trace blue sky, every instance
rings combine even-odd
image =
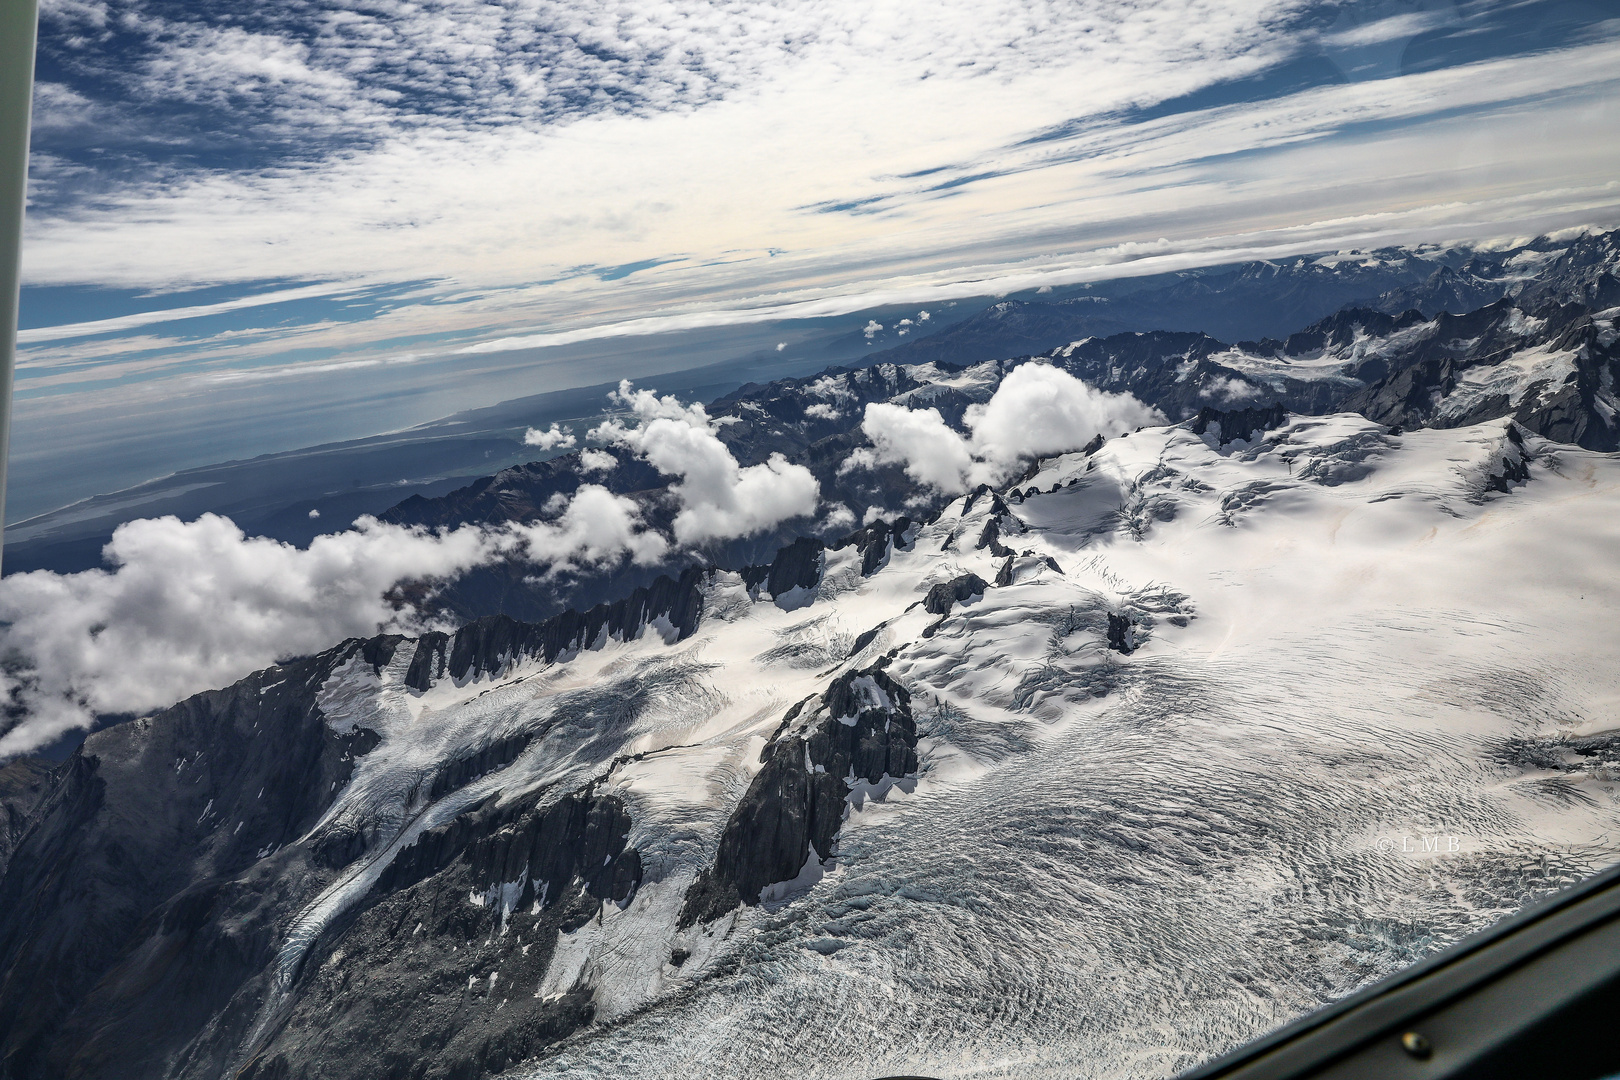
[[[491,353],[521,349],[543,370],[549,345],[722,324],[824,315],[1240,258],[1391,242],[1487,239],[1620,219],[1620,23],[1610,3],[1260,0],[931,0],[930,4],[729,0],[300,0],[43,0],[18,390],[17,466],[76,451],[75,424],[113,409],[130,428],[184,440],[165,415],[206,416],[211,395],[255,381],[281,405],[318,395],[337,372],[391,372],[429,358],[443,378]]]

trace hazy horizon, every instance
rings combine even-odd
[[[560,4],[504,9],[472,3],[324,5],[293,9],[52,0],[43,4],[12,463],[12,520],[177,468],[383,431],[514,396],[721,361],[774,345],[774,324],[1221,263],[1385,244],[1481,242],[1620,221],[1619,146],[1588,133],[1612,128],[1620,27],[1594,4],[1394,2],[1338,6],[1280,0],[1237,13],[1198,1],[1139,9],[1006,3],[871,11],[856,5],[666,5],[636,14]]]

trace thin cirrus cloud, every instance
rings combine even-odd
[[[1328,219],[1400,207],[1388,233],[1478,224],[1456,210],[1502,194],[1458,166],[1468,138],[1443,126],[1461,112],[1505,140],[1517,134],[1526,100],[1572,109],[1613,85],[1614,40],[1467,64],[1131,121],[1142,109],[1255,77],[1310,49],[1325,70],[1336,48],[1383,43],[1460,19],[1385,5],[1389,17],[1331,21],[1311,3],[958,3],[911,9],[847,4],[382,4],[259,10],[216,26],[199,10],[188,20],[76,1],[49,4],[39,160],[26,258],[30,282],[151,284],[324,277],[329,291],[434,274],[439,298],[477,289],[470,301],[394,305],[368,322],[372,340],[439,333],[465,341],[509,338],[517,326],[570,333],[693,304],[721,312],[765,295],[796,299],[983,277],[1140,238],[1145,216],[1169,216],[1179,248],[1225,247]],[[1384,155],[1366,190],[1297,182],[1300,170],[1280,155],[1270,178],[1245,175],[1240,160],[1431,122],[1442,152],[1422,158]],[[1530,197],[1551,183],[1594,191],[1519,207],[1511,223],[1538,213],[1599,215],[1616,200],[1601,184],[1615,153],[1563,134],[1548,165],[1509,178]],[[331,332],[333,348],[366,348],[366,334]],[[86,116],[113,144],[88,153]],[[590,271],[598,266],[645,266],[620,278]],[[1292,205],[1260,211],[1281,190]]]

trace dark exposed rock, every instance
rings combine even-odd
[[[1005,558],[1014,552],[1000,541],[1000,517],[992,516],[987,522],[976,544],[975,549],[989,548],[993,556],[999,558]]]
[[[981,483],[966,496],[962,512],[964,516],[969,513],[981,498],[989,498],[991,502],[991,515],[999,515],[1009,513],[1009,509],[1006,504],[996,492],[987,484]]]
[[[1287,421],[1287,411],[1279,403],[1266,408],[1250,408],[1226,411],[1206,407],[1201,409],[1193,421],[1191,429],[1194,434],[1204,435],[1212,424],[1217,425],[1219,446],[1238,440],[1247,440],[1257,434],[1277,428]]]
[[[492,801],[425,835],[403,854],[406,869],[381,880],[362,906],[322,935],[302,965],[296,999],[284,1022],[257,1050],[241,1074],[245,1078],[314,1076],[363,1080],[476,1080],[538,1055],[593,1020],[591,990],[577,987],[543,999],[532,991],[549,967],[561,933],[575,931],[600,914],[604,903],[628,902],[641,876],[640,856],[625,844],[630,821],[618,799],[593,795],[589,788],[542,805],[531,799],[501,808]],[[188,1080],[218,1075],[201,1070],[183,1075]]]
[[[483,805],[421,835],[411,846],[399,853],[379,877],[376,888],[380,894],[402,890],[439,873],[460,858],[470,867],[473,887],[481,891],[507,883],[518,883],[517,906],[529,907],[545,887],[547,904],[558,901],[577,877],[588,894],[599,899],[625,901],[642,878],[639,853],[625,846],[632,821],[619,800],[587,791],[538,807],[532,804]]]
[[[1394,314],[1358,307],[1347,307],[1327,316],[1306,329],[1289,335],[1282,344],[1282,352],[1289,356],[1300,356],[1326,349],[1348,347],[1363,337],[1383,337],[1425,322],[1427,318],[1419,310],[1406,310]]]
[[[908,517],[900,517],[891,525],[881,519],[873,522],[865,528],[842,538],[832,546],[835,550],[851,546],[856,546],[862,557],[862,576],[869,576],[885,564],[894,549],[908,550],[910,546],[909,534],[913,524]]]
[[[450,639],[447,634],[437,631],[431,631],[421,636],[404,680],[406,686],[424,692],[445,675],[446,647]]]
[[[1134,652],[1137,646],[1133,622],[1127,615],[1108,613],[1107,647],[1126,656]]]
[[[704,570],[688,569],[676,580],[661,576],[649,586],[635,589],[627,599],[597,605],[584,613],[570,610],[539,623],[525,623],[503,615],[486,617],[464,626],[451,635],[433,631],[422,636],[405,679],[406,685],[425,692],[437,679],[447,676],[459,681],[480,675],[499,674],[515,659],[540,658],[550,663],[563,653],[591,646],[604,634],[625,640],[661,618],[675,629],[677,641],[693,633],[701,616]]]
[[[1505,494],[1511,491],[1511,484],[1527,482],[1531,479],[1523,438],[1516,424],[1509,422],[1506,429],[1507,451],[1501,459],[1501,471],[1492,473],[1486,477],[1486,484],[1488,488]]]
[[[20,757],[0,767],[0,877],[4,874],[11,853],[21,839],[31,812],[44,795],[54,779],[56,768],[53,763],[41,758]]]
[[[1503,456],[1502,461],[1502,472],[1491,475],[1488,479],[1488,484],[1493,489],[1506,494],[1511,490],[1510,485],[1515,482],[1527,482],[1530,478],[1527,464],[1522,458],[1513,456]]]
[[[823,541],[812,537],[802,537],[779,550],[770,565],[744,567],[740,572],[746,586],[752,591],[763,585],[772,598],[781,596],[795,589],[813,589],[819,585],[823,569],[825,545]]]
[[[998,570],[995,583],[997,587],[1003,587],[1012,584],[1014,577],[1014,569],[1015,557],[1009,552],[1004,562]]]
[[[862,633],[856,639],[849,652],[849,657],[854,657],[874,641],[884,627],[880,625]]]
[[[429,798],[435,800],[477,778],[504,766],[517,759],[530,744],[531,734],[520,732],[495,741],[470,754],[455,758],[441,765],[429,790]]]
[[[65,765],[34,813],[0,884],[0,1068],[6,1077],[144,1077],[165,1075],[181,1051],[272,958],[283,920],[330,878],[308,849],[292,843],[314,826],[375,736],[367,732],[333,733],[314,703],[313,689],[364,647],[354,640],[321,654],[260,672],[229,688],[197,695],[159,713],[93,733]]]
[[[715,919],[741,904],[758,904],[763,888],[795,879],[812,857],[822,861],[833,855],[833,841],[841,825],[852,779],[878,783],[886,777],[898,779],[914,774],[917,768],[916,733],[908,692],[876,665],[841,675],[826,691],[811,723],[801,731],[782,734],[762,751],[762,766],[724,828],[713,863],[703,871],[687,893],[678,924],[683,927]]]
[[[988,587],[983,579],[972,573],[967,573],[947,582],[940,582],[931,587],[925,598],[923,605],[925,610],[931,614],[944,615],[948,614],[956,603],[968,601],[973,597],[983,595]]]

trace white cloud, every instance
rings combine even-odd
[[[708,428],[711,422],[702,403],[686,405],[673,395],[658,396],[654,391],[646,389],[634,390],[630,380],[622,379],[617,390],[608,395],[609,402],[629,408],[640,420],[670,419],[695,427]]]
[[[821,523],[820,531],[827,532],[846,530],[853,526],[856,520],[854,512],[846,505],[842,503],[836,503],[831,505]]]
[[[308,512],[308,516],[311,520],[320,518],[321,515],[319,509],[313,508]]]
[[[613,397],[630,408],[643,423],[633,428],[611,419],[590,432],[591,438],[629,448],[664,473],[677,478],[669,490],[681,506],[672,523],[678,545],[699,545],[714,539],[754,535],[792,518],[813,514],[819,502],[819,485],[806,467],[788,462],[781,454],[772,454],[766,462],[743,468],[715,434],[702,405],[682,405],[673,395],[660,398],[649,390],[633,391],[625,380]]]
[[[1201,397],[1224,405],[1258,398],[1263,394],[1259,387],[1234,377],[1211,381],[1202,390]]]
[[[972,452],[987,467],[976,471],[976,479],[997,483],[1024,461],[1079,449],[1099,433],[1111,436],[1143,426],[1166,423],[1166,417],[1129,394],[1101,392],[1057,367],[1035,362],[1020,365],[1007,375],[986,404],[970,406],[964,418],[972,433]]]
[[[883,402],[867,404],[862,429],[875,445],[871,451],[858,450],[847,459],[840,471],[878,463],[902,464],[911,479],[950,494],[963,490],[974,462],[965,440],[945,423],[937,408],[914,410]]]
[[[512,532],[523,540],[529,560],[550,565],[552,574],[580,563],[597,566],[610,565],[626,554],[636,563],[645,565],[658,562],[668,552],[669,544],[659,533],[644,529],[639,509],[633,501],[594,484],[585,484],[578,489],[558,519],[552,522],[514,526]]]
[[[787,346],[787,342],[779,342],[775,347],[776,351],[780,352],[785,350]]]
[[[1355,24],[1353,9],[1348,9],[1351,13],[1348,18],[1342,12],[1337,26],[1343,26],[1323,35],[1321,44],[1330,49],[1358,47],[1394,41],[1405,42],[1416,36],[1457,21],[1456,11],[1442,10],[1411,12]]]
[[[873,319],[868,322],[864,329],[864,335],[869,340],[884,329],[884,326]]]
[[[606,451],[590,448],[581,451],[579,456],[580,468],[583,472],[590,473],[611,471],[617,467],[618,461],[614,455]]]
[[[40,571],[0,579],[0,651],[9,661],[1,687],[28,710],[27,720],[0,736],[0,758],[34,748],[71,729],[87,726],[94,713],[148,711],[207,688],[221,686],[284,657],[321,650],[346,637],[417,626],[414,609],[393,607],[383,595],[402,579],[448,579],[499,554],[503,539],[471,526],[437,535],[362,518],[353,531],[317,537],[305,551],[267,538],[247,538],[228,518],[206,515],[189,524],[172,517],[128,522],[117,529],[105,552],[114,569],[61,575]]]
[[[607,567],[626,557],[646,566],[668,555],[669,541],[645,527],[637,503],[592,483],[547,509],[559,514],[553,521],[489,528],[466,526],[440,534],[361,518],[352,530],[316,537],[305,550],[266,537],[247,537],[227,518],[209,514],[187,524],[173,517],[132,521],[119,527],[104,552],[111,567],[62,576],[41,570],[0,579],[0,693],[24,709],[25,720],[0,734],[0,759],[41,746],[69,730],[86,727],[97,713],[145,712],[206,689],[223,686],[278,660],[323,649],[346,637],[424,629],[416,608],[386,598],[395,585],[409,581],[444,582],[497,559],[520,558],[544,567],[546,577],[584,566]]]
[[[823,402],[807,407],[804,412],[807,416],[830,420],[838,418],[841,414],[832,404]]]
[[[543,430],[530,427],[525,431],[524,444],[546,451],[554,449],[566,449],[574,447],[578,441],[571,430],[562,428],[554,421],[549,429]]]
[[[570,497],[559,493],[543,508],[550,520],[491,528],[465,526],[443,534],[360,519],[351,531],[316,537],[306,550],[263,537],[248,538],[229,519],[209,514],[187,524],[173,517],[132,521],[119,527],[104,552],[111,569],[63,575],[40,571],[0,579],[0,688],[26,716],[0,735],[0,759],[37,747],[103,713],[148,711],[200,690],[224,685],[287,656],[318,651],[347,636],[422,629],[416,609],[385,599],[396,583],[445,580],[498,559],[518,558],[542,566],[541,580],[581,567],[608,567],[625,558],[642,565],[656,564],[671,552],[670,539],[647,527],[636,501],[587,482]],[[623,385],[613,396],[642,422],[634,427],[612,419],[591,434],[629,448],[675,479],[669,491],[680,506],[672,524],[676,544],[687,546],[756,533],[817,510],[819,486],[808,470],[774,454],[767,463],[742,468],[713,432],[703,408]],[[586,471],[606,471],[618,463],[606,450],[586,449],[580,459]],[[834,507],[827,522],[853,520],[847,508]],[[555,445],[562,433],[555,427],[538,435]]]
[[[1006,375],[988,403],[970,406],[963,418],[971,433],[967,438],[946,424],[937,408],[914,410],[884,402],[867,404],[862,429],[874,446],[852,453],[840,471],[880,464],[900,464],[914,480],[950,495],[981,483],[999,484],[1031,458],[1078,450],[1098,434],[1112,435],[1141,426],[1167,422],[1164,416],[1130,395],[1099,391],[1064,371],[1043,363],[1026,363]]]

